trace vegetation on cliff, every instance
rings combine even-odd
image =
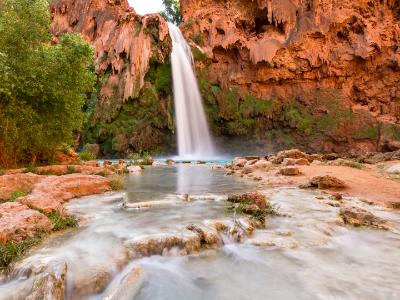
[[[72,144],[74,131],[80,129],[84,119],[82,108],[88,95],[93,89],[95,78],[93,71],[93,49],[77,34],[67,34],[62,36],[58,44],[53,44],[49,29],[51,21],[47,1],[43,0],[6,0],[0,3],[0,155],[0,164],[6,166],[15,165],[22,162],[30,162],[35,163],[38,159],[49,158],[55,150],[64,143]]]

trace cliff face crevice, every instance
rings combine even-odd
[[[323,151],[370,150],[384,150],[399,147],[400,133],[400,50],[398,46],[400,41],[399,1],[327,0],[268,0],[244,1],[180,0],[185,22],[182,26],[186,36],[196,44],[202,55],[197,61],[199,73],[214,86],[222,90],[231,89],[237,90],[239,99],[238,114],[248,95],[261,100],[272,100],[281,107],[269,115],[270,122],[264,125],[268,130],[282,126],[298,130],[304,114],[295,122],[284,113],[294,102],[308,110],[310,117],[323,118],[333,110],[328,104],[346,109],[346,113],[351,114],[351,120],[337,120],[340,124],[330,131],[321,132],[312,127],[312,135],[323,134],[325,141],[320,148],[316,142],[312,147]],[[221,123],[221,116],[212,116],[217,122]],[[226,123],[232,122],[232,118],[222,120]],[[218,103],[214,109],[222,109]]]
[[[170,93],[166,92],[168,85],[158,88],[154,76],[149,76],[149,73],[157,73],[158,69],[169,65],[169,55],[171,51],[172,43],[169,36],[167,24],[163,18],[157,14],[142,16],[137,15],[126,0],[56,0],[51,4],[52,24],[51,31],[57,37],[66,32],[78,32],[91,43],[95,50],[96,56],[95,69],[99,78],[96,92],[93,96],[88,108],[91,112],[90,123],[84,133],[82,142],[101,143],[103,154],[124,153],[155,148],[164,142],[163,135],[170,135],[173,128],[169,123],[170,115]],[[168,69],[161,75],[170,77]]]

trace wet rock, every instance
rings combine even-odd
[[[219,239],[218,233],[217,230],[204,226],[191,224],[186,227],[186,229],[195,233],[199,236],[202,247],[211,248],[213,248],[220,247],[221,243]]]
[[[388,230],[387,222],[384,220],[376,216],[370,212],[358,207],[347,207],[340,210],[339,214],[345,224],[350,225],[357,227],[363,226],[376,228],[381,229]]]
[[[143,273],[144,271],[142,267],[134,265],[126,267],[122,272],[122,274],[118,275],[112,282],[105,292],[105,296],[101,300],[130,300],[135,298],[141,287],[143,282]]]
[[[107,286],[111,280],[113,276],[112,271],[105,268],[94,269],[86,270],[82,273],[76,272],[72,278],[72,282],[71,282],[73,290],[73,294],[75,299],[82,299],[89,295],[97,294],[103,291]]]
[[[283,167],[285,168],[281,168],[279,172],[281,175],[288,176],[297,176],[301,174],[300,170],[296,167]]]
[[[19,242],[28,237],[34,237],[39,231],[50,231],[52,228],[52,224],[46,216],[35,210],[31,209],[25,205],[17,202],[8,202],[0,205],[0,242],[5,243],[12,241]]]
[[[35,280],[32,288],[32,292],[30,296],[25,299],[30,300],[63,300],[64,298],[66,285],[67,271],[67,263],[63,263],[56,266],[53,266],[43,274],[39,275],[37,279]]]
[[[276,247],[286,249],[294,249],[299,247],[298,241],[291,237],[291,233],[287,234],[281,234],[280,232],[270,231],[260,231],[255,234],[255,236],[247,240],[245,243],[261,247]]]
[[[155,201],[135,202],[131,203],[127,202],[124,202],[123,206],[124,208],[135,209],[145,209],[155,207],[165,206],[172,205],[177,205],[185,203],[183,201],[185,200],[161,200],[159,201]]]
[[[137,258],[146,257],[154,255],[162,255],[168,251],[174,248],[181,250],[181,254],[188,254],[196,252],[201,249],[201,238],[198,234],[192,233],[193,234],[182,235],[178,234],[174,235],[161,235],[146,237],[139,240],[133,242],[129,242],[127,245],[131,252],[130,255],[131,258]]]
[[[63,204],[71,199],[84,196],[104,193],[110,190],[110,180],[101,176],[77,174],[69,174],[71,175],[55,176],[50,176],[45,178],[36,185],[34,187],[31,194],[27,196],[19,198],[18,201],[30,207],[33,207],[41,209],[46,212],[50,212],[54,209],[59,211],[63,209]]]
[[[400,210],[400,200],[398,201],[391,201],[386,203],[386,206],[389,208],[397,210]]]
[[[338,201],[344,200],[343,199],[343,195],[339,193],[333,193],[331,196],[332,199]]]
[[[129,173],[139,173],[143,171],[143,169],[139,166],[130,166],[126,169],[128,169]]]
[[[303,188],[310,188],[329,189],[341,189],[346,187],[345,182],[337,178],[332,176],[327,175],[325,176],[321,176],[313,177],[307,185],[301,186]]]
[[[174,165],[175,163],[175,161],[171,159],[167,159],[166,161],[167,165]]]

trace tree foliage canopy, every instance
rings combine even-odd
[[[179,0],[163,0],[163,5],[165,6],[165,10],[159,13],[169,22],[174,23],[174,24],[179,25],[183,20],[181,12],[180,4]]]
[[[92,70],[94,55],[93,49],[76,34],[65,34],[56,45],[52,45],[49,30],[51,21],[46,0],[5,0],[0,2],[0,165],[7,166],[26,161],[34,161],[38,158],[51,155],[62,143],[73,143],[73,132],[81,127],[83,120],[82,108],[87,98],[87,94],[93,91],[96,77]]]

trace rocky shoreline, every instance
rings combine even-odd
[[[76,217],[65,210],[65,205],[72,199],[85,196],[105,193],[112,190],[119,189],[122,181],[119,174],[126,172],[125,161],[120,161],[117,165],[106,162],[102,166],[95,161],[76,164],[43,166],[32,169],[20,169],[6,170],[4,175],[0,176],[0,240],[2,253],[1,270],[6,270],[11,263],[31,247],[36,245],[50,233],[79,225]],[[15,248],[19,251],[10,251]]]
[[[282,186],[308,188],[318,188],[329,194],[357,197],[366,202],[385,206],[394,209],[398,209],[400,205],[400,151],[385,153],[376,153],[354,158],[342,158],[335,154],[324,155],[316,154],[308,154],[296,149],[292,149],[263,157],[253,156],[235,158],[232,163],[225,166],[228,170],[227,175],[232,176],[238,176],[253,180],[272,187]]]

